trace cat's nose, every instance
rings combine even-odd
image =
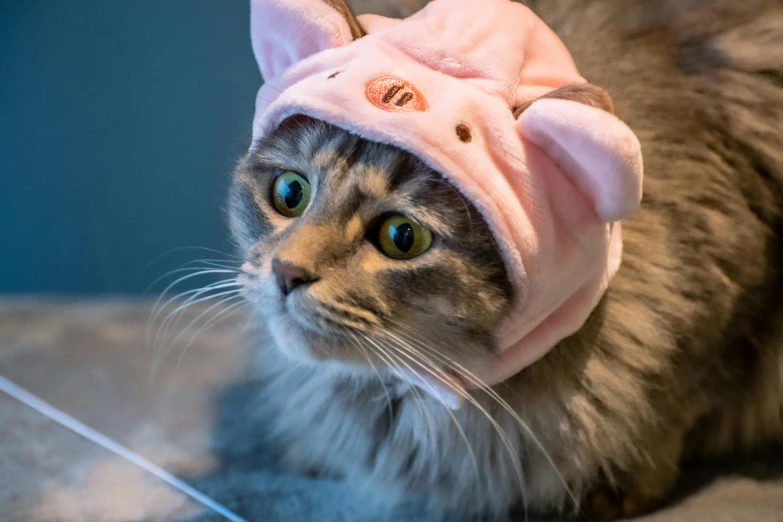
[[[280,288],[284,295],[287,295],[295,289],[309,284],[316,281],[318,277],[305,269],[289,262],[282,262],[278,259],[273,259],[272,264],[272,271],[276,277]]]

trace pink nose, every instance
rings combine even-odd
[[[272,271],[276,277],[280,288],[283,294],[287,295],[297,288],[305,286],[317,280],[318,277],[303,268],[288,262],[282,262],[275,258],[272,262]]]

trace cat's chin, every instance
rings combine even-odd
[[[315,334],[307,330],[292,318],[283,313],[267,319],[268,330],[272,337],[277,348],[282,354],[299,363],[312,364],[317,364],[326,358],[324,353],[319,350],[315,350],[310,347],[318,345]]]
[[[286,314],[278,314],[267,319],[267,329],[271,335],[277,349],[284,356],[299,364],[341,366],[351,373],[364,373],[366,364],[363,359],[358,359],[352,349],[345,347],[345,341],[333,336],[317,333],[303,326],[294,318]]]

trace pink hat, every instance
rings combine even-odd
[[[512,110],[555,89],[584,82],[562,41],[524,5],[507,0],[435,0],[410,18],[399,20],[367,14],[358,18],[367,35],[354,41],[348,21],[324,0],[253,0],[251,9],[252,43],[265,83],[258,92],[253,129],[254,144],[290,114],[304,114],[325,121],[377,142],[392,144],[413,153],[451,181],[480,211],[495,235],[516,294],[514,307],[499,334],[503,354],[477,375],[489,385],[503,381],[540,358],[557,343],[580,328],[599,301],[620,264],[622,244],[619,220],[631,214],[640,203],[643,168],[639,142],[631,130],[611,113],[569,100],[543,99],[535,102],[516,119]],[[452,390],[423,374],[405,376],[452,407],[459,403]]]

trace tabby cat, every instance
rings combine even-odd
[[[262,403],[274,419],[273,432],[288,448],[284,460],[296,469],[342,477],[383,505],[418,499],[435,514],[501,517],[518,506],[537,511],[571,511],[602,519],[634,516],[656,507],[672,489],[682,457],[703,457],[746,448],[783,435],[783,221],[783,2],[716,0],[549,0],[526,2],[564,41],[584,76],[611,94],[615,111],[638,135],[645,158],[644,196],[640,209],[623,223],[623,265],[584,326],[531,365],[499,385],[469,391],[464,404],[454,409],[390,371],[444,363],[453,378],[470,379],[460,369],[496,357],[496,333],[515,296],[493,235],[478,209],[438,172],[406,150],[368,140],[317,118],[293,115],[253,145],[236,170],[230,196],[230,226],[244,261],[244,294],[256,311],[260,378],[266,383]],[[362,24],[341,1],[329,0],[348,20],[355,38],[363,37]],[[610,109],[598,89],[592,103]]]

